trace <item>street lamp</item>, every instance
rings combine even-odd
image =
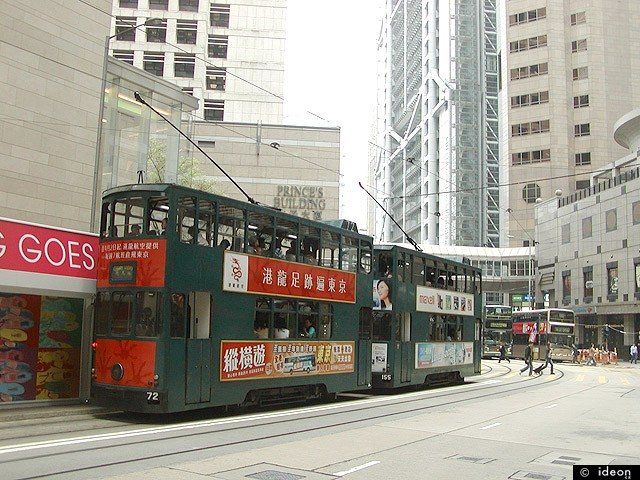
[[[97,196],[97,192],[99,173],[99,162],[102,151],[101,144],[101,140],[104,120],[103,118],[104,100],[107,78],[109,47],[110,41],[117,36],[132,30],[145,26],[157,26],[162,24],[163,19],[154,17],[148,19],[144,22],[119,31],[116,26],[116,33],[105,37],[103,59],[103,69],[102,73],[100,94],[99,101],[99,109],[96,148],[96,152],[94,166],[94,171],[90,228],[91,231],[95,231]]]

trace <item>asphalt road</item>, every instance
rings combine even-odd
[[[483,375],[459,386],[387,395],[356,395],[347,401],[276,410],[247,412],[233,416],[221,416],[219,411],[167,418],[131,416],[95,411],[66,416],[17,421],[15,428],[0,426],[0,462],[2,479],[50,478],[79,479],[95,478],[126,479],[240,479],[279,480],[347,478],[352,479],[523,479],[556,480],[572,478],[573,464],[640,464],[640,367],[625,365],[589,367],[563,364],[556,366],[556,374],[533,377],[517,375],[522,362],[502,363],[483,361]]]

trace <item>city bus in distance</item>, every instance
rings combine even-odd
[[[389,389],[399,387],[461,382],[467,377],[480,374],[481,362],[482,298],[481,271],[467,264],[435,256],[398,245],[374,245],[374,277],[372,286],[373,296],[371,318],[363,318],[360,322],[368,324],[371,320],[372,356],[372,386],[377,389]]]
[[[338,392],[371,388],[371,341],[360,320],[371,312],[372,259],[373,239],[347,228],[302,218],[263,206],[171,184],[142,184],[121,186],[105,191],[102,202],[97,290],[93,325],[91,397],[96,404],[128,411],[166,413],[229,405],[262,405],[334,396]]]
[[[506,345],[506,356],[511,356],[512,332],[512,322],[511,317],[513,310],[512,306],[498,305],[486,305],[484,309],[483,338],[483,358],[489,358],[499,356],[499,349],[502,342]]]
[[[517,358],[523,358],[525,349],[529,341],[533,342],[535,351],[539,359],[544,359],[546,355],[547,343],[551,343],[553,361],[569,361],[573,358],[571,345],[575,342],[575,315],[572,310],[556,308],[547,309],[513,312],[512,317],[513,340],[512,355]]]

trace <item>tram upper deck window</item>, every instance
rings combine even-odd
[[[168,214],[169,209],[168,202],[168,198],[163,196],[164,197],[150,197],[147,203],[148,212],[147,217],[148,218],[147,231],[150,235],[165,235],[167,226]]]
[[[327,231],[322,231],[321,266],[329,268],[338,268],[339,264],[339,256],[340,246],[339,241],[340,239],[339,234]]]
[[[97,335],[104,335],[108,334],[109,320],[111,301],[111,294],[108,292],[98,292],[96,299],[95,310],[94,333]]]
[[[412,283],[415,285],[424,285],[424,259],[421,257],[412,255],[411,266],[411,273]]]
[[[245,214],[244,210],[234,207],[220,204],[218,210],[218,229],[217,244],[220,245],[225,238],[230,244],[230,250],[240,252],[244,252],[245,230]]]
[[[141,235],[144,221],[144,208],[145,202],[142,197],[130,197],[128,198],[118,199],[114,202],[113,213],[113,219],[109,236],[112,237],[123,237]]]
[[[392,277],[392,270],[393,262],[392,255],[388,253],[380,253],[378,256],[378,275],[381,277]]]
[[[197,244],[204,246],[215,246],[214,242],[215,208],[215,204],[206,200],[199,200],[197,213],[198,223],[197,232],[198,230],[197,239]]]
[[[434,286],[436,283],[436,273],[435,262],[430,259],[425,259],[425,286]]]
[[[273,257],[274,221],[273,216],[250,211],[247,213],[248,221],[248,238],[247,253],[258,255],[269,257]]]
[[[136,310],[135,327],[134,332],[136,336],[157,337],[161,331],[161,320],[162,294],[157,292],[138,292],[136,295]]]
[[[357,271],[358,263],[358,239],[348,236],[342,236],[342,262],[341,269],[346,271],[355,272]]]
[[[111,202],[104,202],[102,205],[101,214],[100,233],[100,237],[104,238],[112,236],[113,232],[112,225],[112,206],[113,206]]]
[[[284,259],[290,261],[297,261],[297,249],[298,227],[297,223],[292,222],[282,219],[276,218],[276,241],[274,253],[274,257]]]
[[[196,207],[196,199],[192,197],[181,197],[178,199],[177,220],[178,230],[180,241],[184,243],[188,243],[192,244],[196,243],[197,237],[197,229],[195,225]]]
[[[132,316],[133,308],[133,294],[129,292],[114,292],[113,294],[111,308],[111,333],[114,335],[128,335],[130,331],[130,320]]]
[[[320,233],[319,229],[305,225],[301,225],[300,229],[302,241],[299,246],[300,250],[300,258],[305,263],[313,265],[318,265],[319,261],[319,245]]]
[[[372,269],[373,249],[372,244],[366,241],[362,241],[360,245],[360,271],[366,273],[371,273]]]

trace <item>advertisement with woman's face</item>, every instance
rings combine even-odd
[[[391,293],[392,292],[390,280],[388,279],[373,280],[373,310],[392,310]]]

